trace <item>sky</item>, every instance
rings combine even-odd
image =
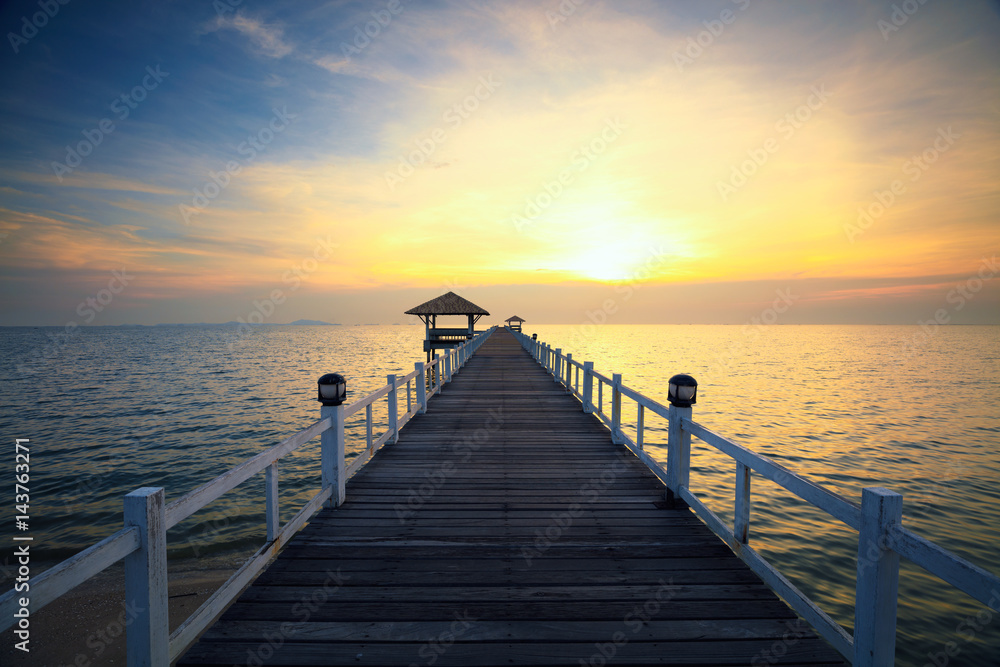
[[[315,319],[343,323],[407,322],[404,310],[451,290],[490,310],[489,324],[516,314],[533,323],[1000,324],[1000,39],[1000,1],[873,2],[544,0],[538,2],[457,0],[114,2],[8,1],[0,10],[0,235],[1,325],[99,325]]]

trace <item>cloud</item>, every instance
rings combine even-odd
[[[331,54],[315,58],[312,62],[319,67],[333,74],[354,76],[359,77],[380,80],[381,78],[365,71],[357,62],[345,56]]]
[[[58,186],[68,188],[79,188],[87,190],[108,190],[177,196],[185,194],[184,191],[120,177],[109,174],[94,172],[66,175],[60,183],[57,177],[51,174],[21,173],[6,171],[3,176],[8,179],[27,183]]]
[[[227,29],[235,30],[250,39],[259,54],[276,59],[281,58],[293,52],[295,47],[285,42],[282,28],[268,25],[258,19],[250,18],[240,12],[232,16],[219,16],[209,32]]]

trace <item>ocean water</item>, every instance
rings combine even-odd
[[[686,372],[700,381],[693,419],[858,503],[864,486],[884,486],[904,494],[904,523],[916,532],[996,573],[1000,566],[1000,326],[952,326],[926,332],[908,326],[777,326],[773,327],[641,325],[572,326],[526,324],[526,330],[607,375],[620,372],[626,385],[665,403],[668,377]],[[344,373],[352,400],[383,385],[387,373],[407,374],[421,358],[422,326],[271,326],[240,334],[228,327],[83,328],[67,335],[59,328],[0,328],[0,423],[7,438],[31,438],[31,525],[35,566],[59,561],[120,529],[122,495],[140,486],[164,486],[168,503],[313,422],[320,416],[314,381],[325,372]],[[845,628],[852,627],[857,534],[771,483],[754,478],[750,542]],[[900,585],[898,664],[1000,665],[1000,617],[904,560]],[[199,559],[222,553],[250,552],[264,541],[263,475],[248,482],[168,532],[170,558],[196,567]],[[729,458],[694,439],[691,489],[728,522],[732,516],[734,465]],[[319,487],[317,440],[280,463],[282,519],[287,520]],[[666,422],[647,412],[645,438],[648,451],[665,462]],[[363,448],[363,425],[357,417],[348,424],[348,457]],[[0,523],[13,527],[13,495],[7,490]],[[10,579],[12,558],[0,552],[0,580]],[[635,405],[624,399],[624,423],[634,429]],[[385,427],[384,402],[376,408],[376,420]]]

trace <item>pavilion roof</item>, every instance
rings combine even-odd
[[[405,314],[420,315],[489,315],[488,311],[450,291],[442,295],[417,306],[406,311]]]

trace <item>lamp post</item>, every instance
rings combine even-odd
[[[334,373],[324,375],[318,379],[318,399],[321,404],[321,419],[331,418],[331,427],[321,433],[321,459],[322,485],[324,489],[331,488],[330,498],[325,503],[327,507],[336,507],[342,504],[346,498],[344,408],[343,403],[346,397],[346,380],[342,375]]]
[[[691,420],[691,406],[696,403],[697,381],[689,375],[679,374],[670,378],[668,386],[668,398],[670,405],[668,412],[669,425],[668,436],[668,496],[673,500],[680,499],[680,490],[688,488],[690,475],[690,433],[683,428],[683,419]]]

